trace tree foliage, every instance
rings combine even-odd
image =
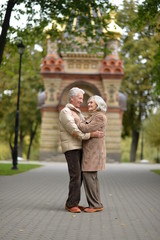
[[[12,27],[10,27],[10,20],[12,12],[16,12],[15,17],[20,22],[24,14],[27,16],[25,29],[31,29],[35,28],[36,31],[39,35],[43,33],[43,28],[54,20],[59,24],[66,25],[66,31],[70,34],[80,34],[80,31],[75,31],[72,27],[73,19],[80,16],[79,25],[81,28],[82,26],[85,33],[84,36],[88,36],[95,37],[98,34],[102,35],[104,33],[101,31],[96,31],[97,34],[93,34],[93,29],[98,30],[102,24],[106,28],[106,24],[105,20],[107,16],[104,14],[100,17],[99,17],[93,13],[103,12],[104,13],[112,7],[108,0],[98,0],[100,1],[92,0],[87,1],[83,0],[79,1],[71,0],[45,0],[26,0],[28,1],[20,0],[7,0],[5,5],[1,5],[0,13],[0,22],[2,26],[2,31],[0,37],[0,63],[1,65],[4,50],[7,38],[10,34],[16,33],[17,36],[21,36],[21,29]],[[54,27],[53,37],[56,37],[58,33]],[[91,23],[94,17],[94,24]],[[29,36],[31,36],[30,31],[29,32]],[[24,8],[20,8],[21,5]],[[91,9],[94,11],[91,13]]]
[[[119,21],[121,25],[124,30],[124,34],[122,38],[122,42],[121,57],[124,63],[124,78],[122,83],[121,90],[127,94],[127,111],[124,115],[123,124],[124,127],[123,136],[127,134],[131,134],[132,138],[131,150],[130,155],[130,161],[135,161],[139,138],[139,133],[141,128],[142,120],[147,117],[158,100],[154,94],[153,75],[152,73],[154,56],[158,49],[157,38],[153,28],[148,32],[148,25],[142,25],[140,29],[135,23],[138,17],[138,5],[132,0],[130,1],[124,0],[123,5],[123,10],[119,11],[118,16]]]
[[[152,67],[151,71],[152,77],[152,82],[155,86],[155,89],[154,94],[158,97],[160,94],[160,80],[159,76],[160,62],[160,1],[158,0],[144,0],[138,7],[138,16],[136,20],[135,24],[138,28],[140,31],[140,29],[145,27],[147,33],[150,34],[154,34],[156,42],[158,46],[156,51],[154,54],[152,61]]]
[[[151,114],[149,118],[145,121],[145,127],[144,125],[145,129],[146,139],[154,146],[158,148],[159,146],[160,148],[160,110],[158,111],[156,112],[158,113],[152,114]]]
[[[43,90],[43,86],[42,79],[40,75],[40,65],[43,53],[36,51],[33,44],[25,47],[25,52],[22,58],[21,88],[20,97],[20,113],[19,132],[19,136],[20,142],[19,157],[22,154],[24,146],[27,146],[27,150],[26,155],[29,160],[31,146],[37,130],[37,128],[40,124],[41,120],[40,113],[38,109],[38,91]],[[10,143],[11,148],[13,148],[14,136],[15,121],[16,111],[17,95],[18,87],[18,81],[19,57],[18,50],[12,43],[8,43],[5,50],[3,65],[2,65],[0,73],[1,83],[2,96],[1,101],[1,116],[0,129],[1,137]]]

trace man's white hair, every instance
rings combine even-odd
[[[84,90],[81,89],[77,87],[74,87],[70,89],[68,95],[68,101],[70,102],[71,97],[75,97],[80,93],[84,94],[85,93]]]
[[[93,95],[95,96],[91,96],[88,100],[87,102],[88,102],[92,99],[94,99],[94,100],[97,105],[97,111],[101,111],[106,112],[107,110],[107,105],[105,101],[104,102],[103,98],[97,95]]]

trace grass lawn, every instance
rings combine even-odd
[[[155,169],[157,170],[152,170],[152,172],[153,172],[160,175],[160,169]]]
[[[10,163],[0,163],[0,176],[10,176],[15,174],[22,173],[35,168],[42,167],[42,165],[36,164],[18,164],[18,168],[19,169],[15,170],[10,169],[12,168],[12,164]]]

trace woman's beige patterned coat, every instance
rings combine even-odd
[[[90,138],[89,140],[83,141],[83,154],[82,171],[96,171],[103,170],[105,169],[106,157],[106,153],[105,136],[101,138]],[[107,118],[105,113],[101,112],[96,112],[89,116],[85,122],[86,123],[78,121],[76,122],[80,130],[85,133],[93,132],[97,130],[105,132],[106,127],[107,123]]]

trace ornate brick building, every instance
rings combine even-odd
[[[121,156],[121,139],[122,117],[124,110],[124,104],[120,104],[122,101],[123,95],[119,93],[120,86],[123,76],[123,64],[118,55],[118,47],[119,41],[122,31],[119,26],[115,22],[114,15],[112,15],[111,21],[107,29],[108,32],[112,33],[112,37],[108,42],[108,48],[112,51],[104,58],[102,53],[93,54],[89,54],[86,52],[75,51],[71,52],[61,52],[61,57],[57,52],[57,46],[56,42],[51,42],[49,35],[47,39],[47,54],[42,63],[41,72],[44,81],[45,91],[45,100],[41,108],[42,117],[41,132],[40,155],[40,160],[52,160],[55,154],[60,153],[61,151],[59,136],[59,129],[58,125],[59,111],[64,107],[67,102],[67,97],[69,89],[76,86],[82,88],[85,92],[84,103],[81,109],[85,115],[87,112],[87,105],[86,103],[88,98],[93,95],[99,95],[106,100],[108,107],[107,116],[108,114],[108,125],[106,133],[106,140],[107,158],[108,160],[113,159],[120,162]]]

